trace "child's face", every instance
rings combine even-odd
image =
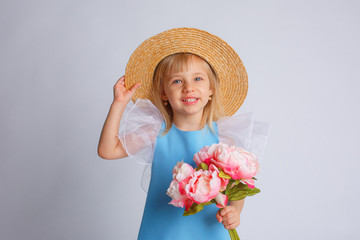
[[[182,72],[174,73],[169,74],[164,76],[162,99],[164,100],[168,100],[172,109],[174,119],[177,118],[182,119],[180,118],[191,116],[199,117],[201,119],[203,112],[204,107],[205,107],[209,100],[209,96],[213,93],[210,87],[209,77],[203,64],[198,60],[191,60],[188,65],[186,69],[185,67]]]

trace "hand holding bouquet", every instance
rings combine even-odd
[[[196,170],[188,164],[179,161],[173,170],[173,179],[166,193],[172,198],[171,205],[178,207],[185,207],[184,216],[192,215],[202,210],[205,205],[215,203],[218,208],[223,208],[227,205],[228,201],[236,201],[260,192],[254,185],[254,176],[259,172],[259,165],[256,156],[238,147],[230,146],[222,143],[206,146],[194,155],[193,159],[197,165]],[[235,229],[229,230],[231,239],[239,239]]]

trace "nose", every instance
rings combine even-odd
[[[187,81],[186,81],[183,86],[183,91],[186,92],[192,92],[194,89],[193,84],[191,82]]]

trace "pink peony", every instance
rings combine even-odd
[[[227,205],[228,201],[228,196],[224,194],[220,193],[215,197],[215,200],[217,204],[216,206],[219,208],[223,208]]]
[[[247,184],[249,188],[254,188],[255,187],[255,183],[254,179],[242,179],[243,182]]]
[[[170,185],[167,191],[167,195],[171,197],[172,199],[172,201],[168,204],[170,204],[176,207],[185,207],[186,211],[187,210],[190,208],[193,203],[193,201],[186,196],[185,192],[180,190],[179,182],[175,180],[173,180],[170,184]]]
[[[219,191],[224,191],[226,188],[229,182],[229,179],[221,178],[220,177],[221,181],[220,187]],[[210,164],[209,169],[209,171],[214,172],[215,170],[218,174],[220,172],[217,167],[213,164]]]
[[[218,143],[214,152],[213,159],[211,159],[211,163],[215,164],[219,168],[221,169],[232,178],[236,180],[243,180],[247,179],[249,180],[257,174],[259,170],[259,165],[256,156],[251,153],[244,150],[244,149],[236,147],[230,147],[227,145],[222,143]],[[245,181],[250,187],[253,182],[249,181]]]
[[[211,158],[212,160],[212,155],[209,154],[208,149],[209,151],[209,146],[205,146],[198,152],[194,155],[193,159],[197,165],[198,166],[202,163],[206,163],[208,166],[210,163]]]
[[[173,169],[172,173],[173,175],[173,179],[178,181],[179,182],[180,182],[185,179],[191,176],[191,175],[194,171],[193,167],[190,165],[181,161],[180,163],[179,161]]]
[[[200,170],[194,172],[185,187],[185,192],[188,197],[192,200],[197,203],[203,203],[207,202],[211,200],[217,196],[219,192],[223,182],[219,176],[219,170],[215,166],[211,165],[209,170],[204,170],[200,169]]]
[[[193,203],[193,201],[186,196],[184,188],[188,182],[194,171],[194,170],[189,164],[183,163],[183,160],[182,162],[178,162],[176,166],[173,169],[173,181],[171,182],[166,194],[172,198],[172,201],[168,204],[170,204],[177,207],[184,207],[187,211]]]

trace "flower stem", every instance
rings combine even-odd
[[[236,229],[230,229],[232,230],[228,230],[230,237],[231,240],[240,240],[240,239],[237,233]]]

